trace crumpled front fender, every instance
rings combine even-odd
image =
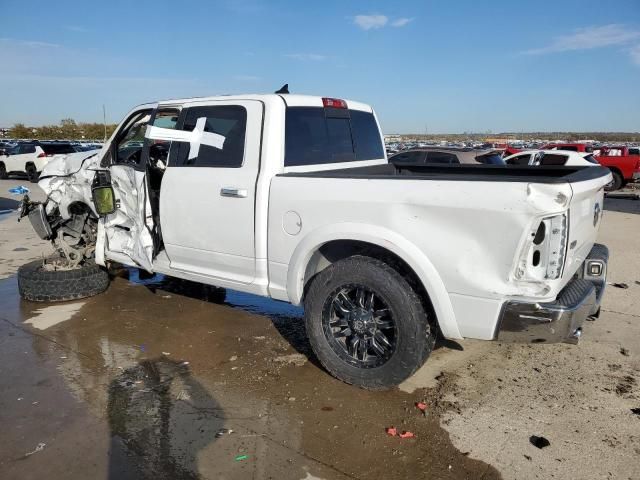
[[[99,163],[102,156],[95,152],[78,152],[54,159],[43,168],[38,184],[45,192],[49,200],[46,207],[47,214],[51,214],[55,209],[59,209],[60,216],[64,219],[70,219],[69,206],[74,203],[81,202],[90,207],[94,215],[98,216],[93,204],[91,190],[92,181],[96,170],[100,169]]]

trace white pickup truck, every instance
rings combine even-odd
[[[141,105],[130,112],[101,151],[74,154],[49,162],[38,181],[49,197],[45,204],[23,201],[23,209],[41,238],[51,239],[58,253],[46,261],[24,265],[17,276],[22,297],[36,301],[66,300],[95,294],[107,289],[109,279],[103,267],[114,262],[172,276],[304,305],[307,331],[315,354],[329,372],[345,382],[372,389],[390,388],[410,376],[428,357],[439,331],[445,338],[537,342],[578,341],[584,320],[598,315],[605,282],[608,253],[606,247],[595,244],[602,212],[604,186],[612,179],[608,170],[600,167],[544,167],[481,165],[418,165],[387,162],[382,136],[372,107],[358,102],[310,96],[275,94],[182,99]]]

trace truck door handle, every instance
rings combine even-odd
[[[246,198],[248,194],[247,190],[245,189],[241,189],[234,187],[223,187],[220,191],[220,195],[223,196],[229,197]]]

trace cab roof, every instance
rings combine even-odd
[[[290,94],[243,94],[241,95],[222,95],[202,97],[196,97],[158,101],[157,105],[168,105],[185,104],[198,102],[217,101],[252,100],[261,101],[265,103],[275,103],[284,102],[287,107],[323,107],[323,99],[328,97],[306,95]],[[349,109],[368,112],[372,112],[372,107],[363,103],[346,99],[342,99],[345,100]]]

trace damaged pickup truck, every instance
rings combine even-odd
[[[50,259],[25,265],[18,271],[19,291],[25,299],[36,301],[69,300],[105,291],[110,281],[105,269],[112,262],[180,278],[304,305],[306,328],[315,354],[328,371],[343,381],[370,389],[390,388],[407,378],[424,363],[434,346],[437,333],[449,339],[471,338],[504,341],[576,343],[585,320],[598,315],[605,284],[608,250],[595,242],[602,214],[604,186],[612,180],[608,170],[600,167],[540,167],[484,165],[418,165],[387,162],[380,128],[371,106],[341,99],[282,94],[183,99],[142,105],[129,113],[102,150],[95,154],[73,154],[48,163],[38,182],[49,197],[43,204],[24,201],[23,210],[42,239],[51,239],[57,252]]]

